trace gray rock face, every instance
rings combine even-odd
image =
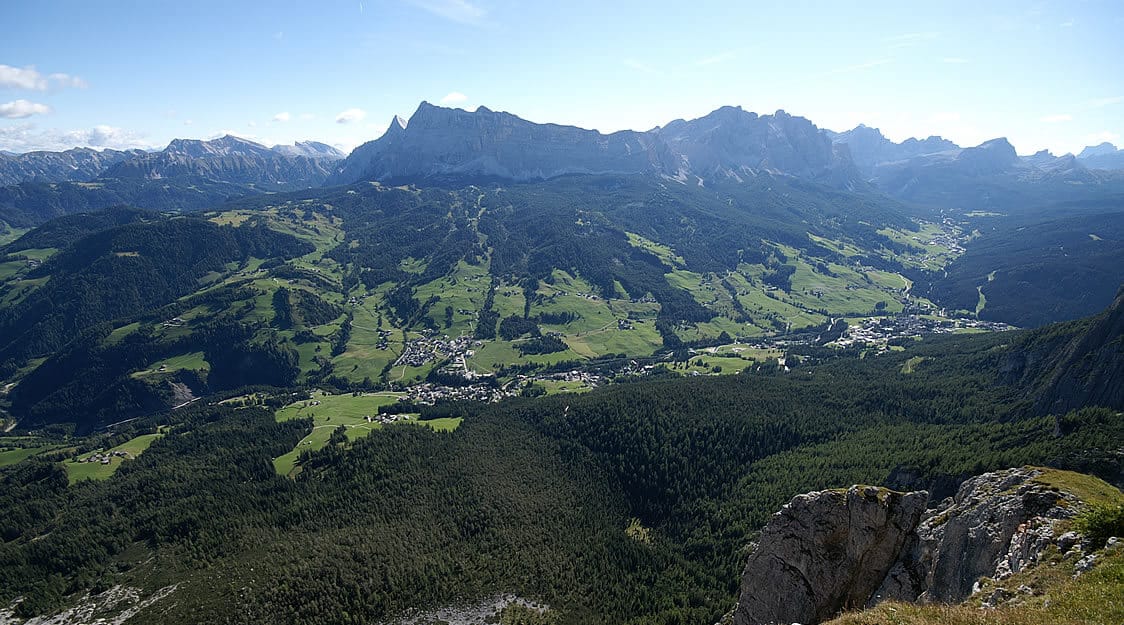
[[[742,579],[739,602],[734,615],[734,625],[761,625],[773,623],[815,623],[833,616],[846,607],[862,607],[879,586],[913,532],[923,513],[927,496],[925,492],[901,493],[873,487],[856,486],[846,491],[824,491],[797,496],[770,520],[749,560]]]
[[[1002,579],[1036,564],[1043,551],[1054,542],[1055,525],[1058,521],[1073,518],[1083,506],[1072,494],[1052,490],[1033,481],[1041,472],[1035,469],[1021,468],[985,474],[968,480],[961,486],[956,495],[929,512],[917,527],[914,538],[903,551],[898,563],[891,569],[871,603],[888,599],[928,602],[959,602],[970,596],[977,581],[982,577]]]
[[[851,161],[849,153],[836,149],[827,135],[805,118],[792,116],[782,111],[763,116],[744,111],[739,107],[723,107],[701,118],[689,121],[676,120],[656,132],[682,160],[680,175],[690,175],[705,179],[728,178],[738,180],[754,176],[763,171],[785,174],[838,186],[854,185],[863,178]]]
[[[1089,168],[1098,169],[1124,169],[1124,149],[1118,149],[1111,143],[1105,142],[1095,146],[1088,146],[1076,157]]]
[[[396,117],[383,137],[358,147],[341,165],[328,184],[343,184],[365,179],[386,180],[397,178],[465,175],[498,177],[515,180],[537,180],[578,173],[606,173],[629,174],[658,172],[674,162],[664,146],[651,134],[626,131],[605,135],[595,131],[552,124],[536,124],[507,113],[491,111],[483,107],[474,112],[439,107],[423,102],[406,125]]]
[[[211,141],[175,139],[162,151],[140,155],[117,163],[100,174],[105,178],[113,178],[154,180],[183,177],[197,177],[231,183],[260,185],[273,190],[297,189],[318,186],[328,177],[338,158],[317,147],[324,144],[301,144],[269,148],[251,141],[228,135]],[[304,155],[309,151],[320,154],[316,156]]]
[[[910,138],[899,144],[888,139],[877,129],[860,124],[855,128],[841,133],[829,133],[833,141],[847,146],[856,165],[865,175],[870,176],[878,165],[906,160],[915,157],[945,152],[954,154],[960,152],[960,147],[952,142],[937,136],[931,136],[925,139]]]
[[[833,617],[844,609],[868,607],[884,600],[956,603],[972,595],[981,576],[1001,580],[1037,564],[1047,547],[1053,545],[1080,558],[1080,536],[1071,532],[1057,537],[1057,522],[1073,518],[1085,507],[1077,497],[1034,481],[1043,472],[1032,468],[1019,468],[980,475],[965,481],[954,495],[933,509],[925,510],[928,492],[903,493],[872,487],[856,486],[846,491],[821,491],[798,496],[773,516],[748,560],[733,621],[734,625],[813,624]],[[994,596],[983,600],[1001,604],[1003,597]]]

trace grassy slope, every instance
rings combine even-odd
[[[126,459],[118,456],[113,456],[109,464],[91,463],[68,461],[63,463],[67,471],[68,477],[71,484],[87,479],[104,480],[112,476]],[[119,450],[127,453],[129,458],[134,458],[144,452],[160,434],[145,434],[132,439],[107,451],[111,453]],[[86,454],[85,458],[93,454]]]
[[[397,402],[401,394],[385,393],[354,395],[331,395],[316,392],[312,400],[304,400],[289,405],[276,412],[278,422],[311,417],[314,425],[311,432],[297,444],[293,450],[274,459],[274,467],[278,474],[289,475],[294,471],[302,452],[322,449],[327,444],[334,430],[341,426],[345,427],[348,440],[353,441],[366,436],[372,431],[384,427],[381,423],[367,421],[366,416],[378,414],[380,408]],[[462,418],[444,418],[417,422],[415,416],[410,416],[408,421],[428,426],[436,431],[454,431],[459,425]],[[316,400],[320,405],[311,405]]]

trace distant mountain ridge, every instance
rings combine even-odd
[[[192,162],[201,159],[250,159],[255,162],[242,161],[235,169],[245,173],[253,166],[266,167],[270,172],[255,177],[285,185],[318,184],[327,173],[327,164],[345,158],[345,154],[332,147],[315,141],[269,147],[241,138],[228,135],[213,140],[173,139],[164,150],[153,152],[137,149],[124,151],[109,149],[76,148],[59,152],[37,151],[20,154],[0,153],[0,186],[9,186],[27,182],[49,183],[70,182],[88,182],[101,177],[114,177],[122,172],[134,177],[142,170],[153,176],[183,175],[187,169],[194,175],[210,171],[216,174],[214,165],[208,167]]]
[[[284,147],[289,149],[283,151],[229,135],[210,141],[174,139],[164,151],[145,154],[119,162],[102,173],[100,177],[156,179],[193,176],[242,184],[265,185],[275,190],[287,190],[319,186],[328,176],[340,153],[323,144],[308,143]]]
[[[38,151],[22,154],[0,153],[0,186],[14,185],[23,182],[50,182],[87,181],[95,177],[113,165],[127,159],[141,157],[147,153],[142,150],[133,150],[123,151],[108,149],[100,151],[89,148],[74,148],[69,150],[58,152]]]
[[[510,114],[479,107],[475,112],[439,107],[423,102],[407,123],[396,116],[383,136],[356,148],[326,183],[343,184],[366,180],[385,180],[450,176],[493,176],[520,181],[539,180],[570,174],[653,174],[693,183],[729,179],[740,180],[762,173],[790,175],[843,188],[856,188],[865,185],[847,154],[839,149],[810,121],[784,113],[762,116],[734,107],[724,107],[692,121],[677,120],[648,132],[622,131],[610,134],[568,126],[534,123]]]

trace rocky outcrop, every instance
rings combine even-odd
[[[829,618],[845,608],[863,606],[879,586],[913,532],[924,510],[927,497],[925,492],[903,493],[867,486],[856,486],[844,491],[825,491],[797,496],[770,520],[749,560],[742,579],[739,602],[734,615],[735,625],[762,625],[772,623],[815,623]]]
[[[1043,470],[1029,467],[985,474],[966,480],[954,495],[926,511],[927,492],[902,493],[868,486],[856,486],[846,491],[822,491],[797,496],[768,522],[747,562],[733,619],[734,625],[762,625],[776,623],[814,624],[830,618],[845,609],[870,606],[885,600],[958,603],[973,594],[981,577],[1002,580],[1036,565],[1051,545],[1066,553],[1080,542],[1079,535],[1061,532],[1058,523],[1074,518],[1085,506],[1076,495],[1049,485]]]
[[[927,514],[871,602],[889,599],[926,602],[958,602],[968,598],[980,577],[1002,579],[1036,564],[1046,548],[1055,542],[1056,525],[1060,521],[1073,518],[1082,507],[1080,500],[1072,494],[1053,489],[1035,480],[1043,473],[1039,469],[1021,468],[980,475],[964,482],[954,497],[947,499]]]

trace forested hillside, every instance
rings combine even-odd
[[[1028,462],[1088,471],[1120,484],[1122,474],[1117,449],[1124,433],[1118,410],[1091,408],[1059,416],[1035,416],[1026,397],[1035,388],[1000,384],[999,367],[1016,346],[1043,339],[1042,333],[960,337],[922,342],[916,349],[860,359],[846,355],[786,372],[773,368],[714,378],[675,378],[616,385],[590,393],[487,404],[441,405],[422,409],[421,420],[462,416],[461,426],[448,434],[411,424],[384,426],[359,439],[335,438],[318,452],[305,452],[295,478],[276,474],[272,462],[310,431],[310,419],[275,422],[272,411],[293,399],[288,393],[267,393],[265,403],[243,408],[244,399],[130,423],[118,435],[127,437],[159,427],[160,438],[106,481],[70,485],[57,461],[66,450],[41,455],[3,470],[0,494],[8,511],[2,529],[0,597],[27,596],[17,610],[30,615],[61,604],[74,592],[123,582],[151,591],[176,583],[173,597],[139,613],[137,622],[197,622],[201,615],[225,622],[256,622],[263,618],[307,622],[369,622],[421,607],[509,592],[546,602],[560,623],[714,622],[730,607],[741,565],[740,549],[775,509],[795,493],[852,482],[942,488],[969,474]],[[1082,326],[1051,330],[1076,337]],[[923,363],[904,374],[904,364],[918,357]]]

